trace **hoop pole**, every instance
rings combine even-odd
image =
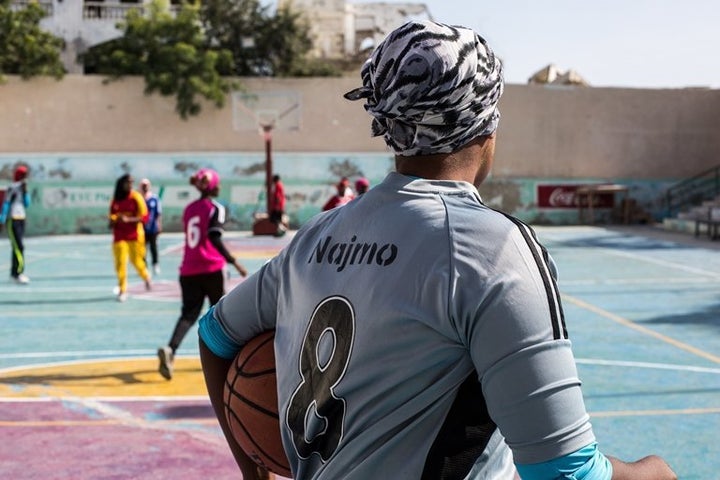
[[[271,189],[273,172],[272,157],[272,125],[263,125],[262,127],[265,144],[265,149],[266,157],[265,161],[266,179],[266,209],[268,216],[271,214]]]

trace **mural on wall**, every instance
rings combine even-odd
[[[182,209],[199,194],[189,183],[189,176],[200,168],[214,168],[222,178],[219,200],[228,210],[228,229],[251,230],[254,213],[265,212],[265,152],[249,153],[179,153],[159,154],[153,153],[111,154],[101,153],[0,155],[0,178],[3,184],[11,180],[14,169],[21,164],[28,166],[30,173],[29,187],[33,204],[29,212],[27,224],[28,235],[89,233],[107,233],[107,214],[116,178],[128,172],[138,180],[147,177],[152,181],[156,193],[162,194],[164,213],[164,226],[167,231],[180,231]],[[386,154],[299,153],[295,154],[275,154],[273,159],[274,171],[282,176],[288,198],[287,209],[292,228],[296,228],[321,210],[322,205],[333,193],[335,184],[342,175],[353,179],[364,175],[374,184],[379,183],[393,167],[392,155]]]
[[[265,153],[233,153],[33,154],[0,154],[0,178],[3,184],[9,182],[15,167],[21,164],[28,166],[30,173],[29,185],[33,204],[29,212],[27,224],[28,235],[107,233],[107,212],[116,178],[126,173],[132,174],[137,180],[146,177],[152,181],[156,193],[162,194],[164,213],[164,226],[167,231],[180,231],[182,209],[199,194],[189,183],[188,178],[199,168],[212,168],[218,171],[222,179],[219,201],[228,209],[227,230],[251,230],[255,213],[265,212]],[[392,155],[379,153],[275,153],[273,160],[274,172],[282,177],[288,198],[287,207],[291,228],[297,228],[319,212],[323,204],[334,192],[337,181],[344,176],[352,181],[361,176],[367,177],[374,186],[395,168]],[[517,178],[490,177],[480,188],[481,197],[488,206],[509,213],[530,224],[578,224],[578,214],[571,190],[582,184],[601,183],[602,179],[581,179],[574,183],[559,179]],[[663,206],[656,192],[661,191],[673,182],[617,180],[628,186],[629,194],[647,221],[661,217]],[[602,221],[609,221],[614,205],[602,204],[598,206]]]

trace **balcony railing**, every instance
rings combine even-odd
[[[146,7],[144,3],[140,2],[136,3],[108,3],[100,1],[85,1],[83,8],[83,19],[88,20],[110,20],[115,21],[124,19],[131,9],[138,9],[143,14]],[[169,8],[171,12],[174,16],[181,7],[179,4],[171,4]]]
[[[27,7],[31,3],[37,3],[45,12],[45,16],[53,16],[53,2],[49,0],[42,0],[36,2],[32,0],[13,0],[10,4],[11,11],[18,11],[23,9]]]

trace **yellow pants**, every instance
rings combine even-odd
[[[119,292],[124,294],[127,290],[127,266],[129,260],[132,263],[140,276],[145,282],[149,282],[151,278],[145,262],[145,246],[144,242],[136,241],[119,241],[113,243],[113,251],[115,263],[115,268],[118,280]]]

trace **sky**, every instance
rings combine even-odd
[[[504,63],[506,83],[525,84],[529,77],[549,64],[553,64],[561,71],[575,69],[592,87],[648,88],[680,88],[693,87],[720,88],[720,0],[433,0],[407,3],[424,3],[435,21],[471,27],[483,36]],[[352,3],[360,3],[364,0],[348,0]]]

